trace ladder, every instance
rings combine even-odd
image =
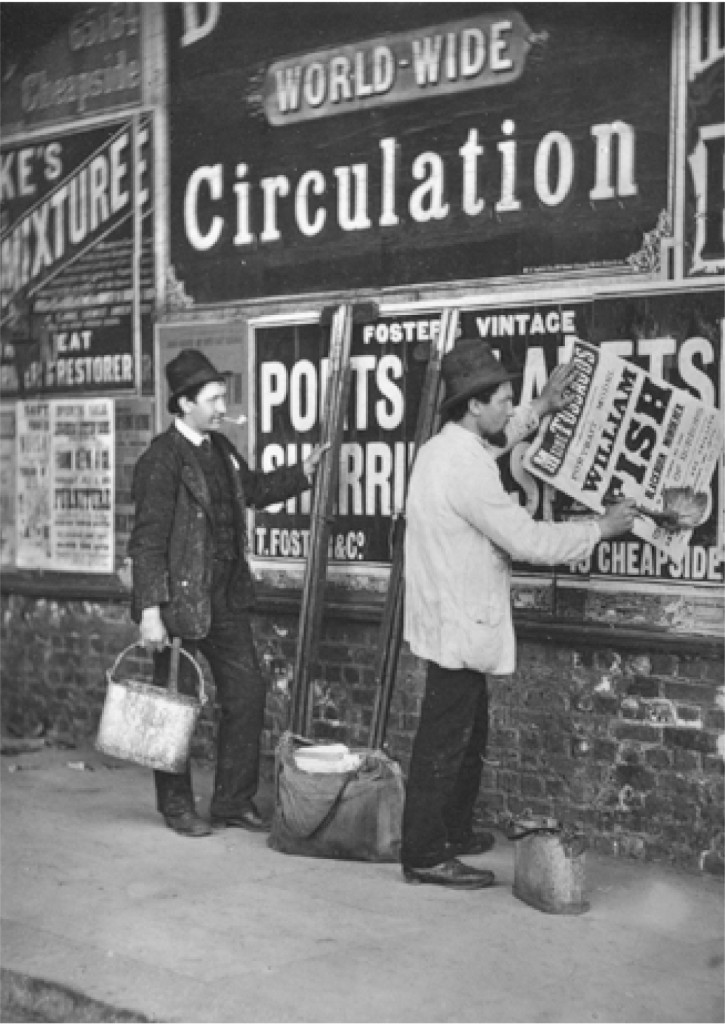
[[[405,528],[405,513],[403,508],[395,517],[393,528],[390,574],[379,639],[375,670],[376,694],[370,729],[370,746],[375,750],[383,747],[397,669],[402,636],[404,579],[403,572]],[[437,425],[437,412],[441,394],[441,364],[443,355],[454,346],[460,314],[457,308],[443,310],[438,337],[434,341],[426,371],[413,444],[410,473],[420,446],[433,434]]]
[[[320,637],[329,552],[330,529],[333,520],[332,513],[337,490],[340,451],[350,388],[353,309],[352,304],[341,304],[332,314],[330,352],[321,445],[329,446],[319,463],[315,477],[312,502],[310,548],[305,571],[288,727],[296,735],[306,737],[310,736],[313,707],[311,697],[311,670],[315,661]]]

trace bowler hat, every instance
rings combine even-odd
[[[172,360],[167,365],[165,370],[169,388],[168,407],[178,395],[190,389],[212,382],[224,382],[226,377],[230,376],[230,371],[219,372],[204,354],[196,349],[184,349]]]
[[[510,373],[494,355],[490,345],[478,338],[463,338],[458,340],[454,348],[443,357],[441,369],[447,395],[439,407],[442,413],[458,401],[472,397],[486,389],[496,387],[521,375]]]

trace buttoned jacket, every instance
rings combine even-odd
[[[208,485],[193,445],[172,425],[167,431],[156,437],[138,461],[134,471],[133,490],[136,512],[128,549],[132,562],[132,616],[138,623],[144,608],[158,605],[169,634],[189,639],[200,639],[208,633],[211,622],[211,589],[214,545],[213,528],[214,519]],[[260,508],[296,495],[310,486],[301,466],[283,467],[268,473],[251,470],[234,446],[223,434],[214,432],[211,437],[228,470],[233,499],[237,551],[229,593],[230,606],[241,611],[253,603],[253,583],[246,555],[246,507],[250,505]]]
[[[496,675],[509,674],[515,670],[515,647],[510,588],[512,559],[537,564],[554,564],[580,560],[589,554],[602,535],[596,521],[558,523],[538,522],[504,490],[496,460],[497,453],[472,432],[452,421],[420,449],[413,467],[408,494],[405,551],[405,636],[414,654],[452,670],[466,668]],[[508,435],[512,445],[532,421],[519,417],[519,431]]]

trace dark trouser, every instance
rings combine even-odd
[[[212,622],[208,635],[200,641],[184,641],[183,648],[195,657],[197,649],[207,660],[213,676],[220,713],[215,780],[211,808],[212,815],[220,817],[237,816],[251,809],[259,778],[260,735],[263,727],[266,695],[265,682],[260,672],[248,614],[230,611],[227,601],[227,584],[232,563],[215,563],[212,597]],[[190,765],[183,774],[154,771],[158,810],[164,815],[175,815],[194,808]],[[183,693],[197,693],[197,673],[187,658],[180,657],[179,690]],[[162,686],[167,682],[170,653],[168,649],[155,657],[154,679]]]
[[[488,730],[488,694],[485,674],[469,670],[448,670],[430,661],[418,730],[414,741],[405,796],[401,862],[408,867],[431,867],[451,858],[448,843],[466,841],[472,834],[473,812],[480,785]]]

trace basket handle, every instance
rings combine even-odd
[[[172,642],[171,661],[169,677],[169,691],[174,693],[178,692],[177,681],[178,675],[179,655],[182,654],[191,661],[197,673],[199,686],[199,700],[202,705],[206,704],[208,700],[205,687],[203,673],[195,658],[181,646],[181,638],[175,637]],[[109,676],[113,678],[118,665],[129,652],[136,647],[140,647],[145,650],[144,645],[136,640],[121,651],[109,672]]]

